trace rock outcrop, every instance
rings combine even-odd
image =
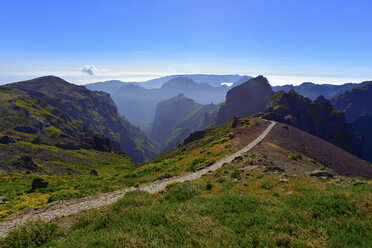
[[[331,100],[333,106],[340,111],[344,112],[346,117],[348,121],[352,121],[356,118],[363,115],[372,115],[372,81],[370,82],[363,82],[364,85],[345,92],[339,95]]]
[[[13,162],[11,166],[17,171],[23,171],[36,172],[40,172],[40,170],[34,162],[31,157],[27,156],[21,156],[17,161]]]
[[[15,143],[15,140],[12,138],[8,136],[4,136],[0,137],[0,143],[3,144]]]
[[[363,140],[362,148],[361,157],[362,158],[372,163],[372,115],[364,115],[366,116],[361,116],[354,119],[354,120],[351,124],[353,129],[357,135],[362,136]]]
[[[338,111],[332,107],[331,103],[322,96],[318,97],[315,101],[311,101],[311,100],[302,96],[293,90],[287,92],[281,91],[272,96],[267,106],[263,115],[263,118],[281,122],[303,130],[328,141],[353,154],[360,156],[361,152],[362,141],[361,138],[354,134],[351,125],[347,122],[343,113]]]
[[[233,88],[228,91],[226,97],[226,101],[221,105],[216,118],[216,124],[221,124],[232,120],[235,116],[246,117],[256,113],[264,111],[266,105],[272,95],[274,94],[268,81],[265,77],[259,75],[258,77],[250,79],[246,82],[239,85]]]

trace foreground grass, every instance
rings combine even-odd
[[[372,242],[372,189],[370,185],[362,185],[345,187],[322,180],[318,180],[317,185],[311,185],[311,179],[301,178],[284,186],[276,184],[277,175],[269,174],[261,178],[257,172],[249,172],[253,180],[245,179],[240,182],[227,179],[233,171],[227,168],[226,178],[218,171],[192,183],[174,184],[169,185],[166,193],[152,195],[140,191],[130,192],[117,202],[103,211],[93,210],[80,214],[78,219],[69,230],[55,229],[54,224],[45,224],[41,229],[40,224],[29,223],[27,228],[22,229],[28,231],[19,236],[20,230],[13,231],[3,242],[4,247],[25,247],[30,246],[55,247],[369,247]],[[43,245],[35,242],[33,237],[38,237],[40,230],[45,230]],[[273,188],[261,187],[263,182],[270,182]],[[20,239],[29,240],[27,244],[17,245]],[[287,190],[293,190],[293,194],[287,194]],[[61,232],[66,239],[60,240]],[[286,193],[278,193],[284,189]]]

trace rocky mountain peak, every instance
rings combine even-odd
[[[234,116],[246,117],[253,114],[263,111],[270,97],[274,94],[268,81],[264,76],[258,76],[247,81],[231,89],[227,92],[226,99],[225,103],[222,104],[216,119],[217,124],[219,124],[232,120]]]

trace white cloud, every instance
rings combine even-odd
[[[97,68],[96,69],[95,65],[87,65],[82,68],[82,72],[86,73],[90,75],[95,75],[99,72]]]

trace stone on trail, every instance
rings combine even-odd
[[[310,175],[310,176],[317,177],[324,177],[331,178],[335,177],[330,173],[325,171],[318,170],[313,171]]]

